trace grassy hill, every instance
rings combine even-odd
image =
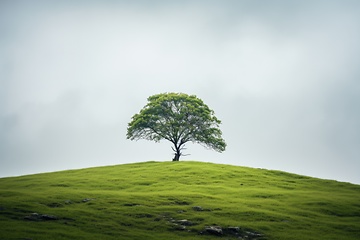
[[[273,171],[218,164],[179,161],[181,162],[149,162],[48,173],[0,179],[0,239],[87,239],[246,239],[287,239],[299,240],[324,239],[329,240],[360,239],[360,186],[341,182],[317,179],[278,171]]]

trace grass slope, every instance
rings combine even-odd
[[[232,235],[222,236],[203,235],[199,234],[207,226],[217,225],[223,228],[235,227],[263,234],[259,239],[297,239],[301,240],[322,239],[360,239],[360,185],[317,179],[283,172],[207,163],[181,162],[150,162],[56,172],[0,179],[0,239],[150,239],[232,239],[237,237]],[[45,219],[55,215],[57,220]]]

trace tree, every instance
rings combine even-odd
[[[193,95],[189,95],[182,93],[163,93],[148,97],[148,102],[139,113],[134,115],[131,122],[128,124],[127,133],[127,139],[134,140],[144,139],[158,142],[164,139],[169,141],[173,144],[172,149],[175,153],[174,161],[179,161],[181,155],[184,149],[185,143],[189,142],[198,143],[207,148],[220,152],[224,151],[226,147],[226,143],[222,138],[222,133],[219,127],[221,121],[214,116],[214,111],[210,109],[202,100]]]

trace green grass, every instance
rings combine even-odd
[[[237,227],[262,234],[261,239],[337,240],[342,239],[360,239],[360,185],[317,179],[283,172],[198,162],[181,162],[149,162],[48,173],[0,179],[0,239],[115,239],[235,239],[235,236],[227,235],[223,237],[199,234],[206,226],[217,225],[224,229],[228,227]],[[57,216],[58,220],[46,221],[30,221],[23,218],[35,213]],[[195,224],[180,231],[180,225],[175,225],[176,221],[185,219]],[[201,206],[203,211],[194,211],[193,206]]]

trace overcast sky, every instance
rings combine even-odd
[[[127,123],[146,104],[147,96],[165,92],[181,92],[197,95],[211,108],[222,122],[221,129],[228,146],[225,152],[218,153],[190,143],[186,153],[191,154],[180,160],[192,160],[280,170],[299,174],[360,184],[360,0],[256,1],[218,1],[103,1],[36,1],[0,0],[0,177],[155,160],[170,161],[173,155],[169,142],[156,143],[144,140],[134,141],[126,140]]]

